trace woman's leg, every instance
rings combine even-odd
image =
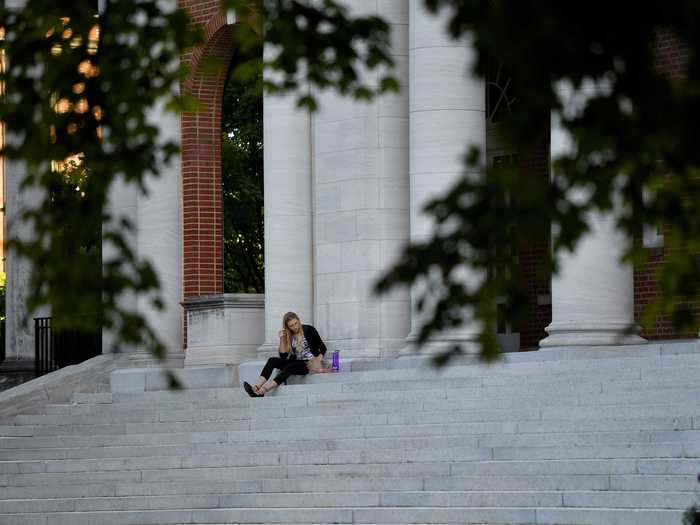
[[[259,376],[253,388],[256,393],[265,393],[262,389],[263,385],[268,381],[274,369],[278,369],[282,370],[288,362],[287,360],[277,357],[269,358]]]
[[[266,393],[276,388],[287,380],[288,377],[292,375],[304,375],[308,374],[308,368],[305,361],[298,360],[289,361],[280,371],[274,380],[270,381],[269,385],[262,387],[260,393]]]

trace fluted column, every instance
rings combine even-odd
[[[295,311],[305,323],[313,323],[313,271],[310,118],[308,111],[296,108],[296,94],[284,95],[272,95],[266,94],[263,101],[264,119],[264,214],[265,246],[265,342],[259,350],[268,351],[277,345],[277,333],[280,328],[283,314],[287,311]]]
[[[646,342],[638,334],[639,330],[634,321],[633,266],[620,260],[630,241],[616,226],[615,212],[608,213],[592,212],[588,217],[590,229],[579,242],[573,253],[568,252],[558,255],[559,271],[552,279],[552,323],[545,329],[549,335],[539,343],[541,348],[552,347],[638,344]],[[553,114],[551,121],[551,138],[550,159],[555,158],[570,151],[574,147],[568,133],[561,126],[557,115]],[[580,191],[571,195],[571,199],[586,199],[584,192]]]
[[[446,32],[447,17],[442,14],[435,16],[425,10],[423,0],[410,0],[409,60],[410,82],[409,97],[410,119],[410,231],[412,241],[421,241],[430,237],[434,227],[434,221],[422,211],[427,202],[445,193],[465,172],[464,156],[469,146],[477,146],[485,155],[485,85],[483,80],[473,77],[470,70],[475,56],[468,39],[454,41]],[[466,342],[473,341],[479,327],[468,318],[470,312],[465,312],[465,324],[457,330],[450,330],[433,339],[437,342]],[[414,338],[431,312],[417,313],[415,306],[423,288],[419,281],[414,286],[412,292],[413,313],[409,341]],[[465,267],[461,273],[466,285],[476,285],[480,275]]]

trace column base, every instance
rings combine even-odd
[[[464,354],[478,354],[480,350],[479,345],[476,340],[476,335],[470,332],[460,331],[445,334],[441,334],[432,338],[421,346],[417,346],[418,333],[412,330],[405,340],[406,345],[399,352],[400,356],[425,354],[432,355],[448,351],[456,345],[460,345]]]
[[[8,359],[0,363],[0,392],[29,381],[35,378],[35,364],[33,360],[22,360]]]
[[[129,354],[129,361],[131,366],[141,368],[183,368],[185,360],[185,352],[181,350],[174,352],[168,352],[168,353],[164,361],[160,361],[149,352],[148,352],[141,349]]]
[[[609,346],[646,344],[646,340],[638,335],[640,328],[636,325],[630,325],[626,323],[613,323],[589,325],[556,324],[552,323],[545,329],[549,336],[539,342],[540,349],[579,346]]]
[[[336,350],[340,352],[341,360],[345,358],[362,359],[366,358],[371,359],[379,359],[395,357],[399,356],[401,351],[406,345],[406,341],[402,338],[369,338],[365,339],[323,339],[327,347],[326,359],[330,359],[331,353]],[[265,343],[257,348],[257,353],[258,359],[263,361],[272,356],[277,356],[278,344],[276,343]]]
[[[278,343],[266,342],[257,348],[256,355],[257,353],[257,359],[261,360],[265,360],[272,356],[277,356],[278,350]]]

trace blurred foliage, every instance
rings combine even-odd
[[[222,117],[222,173],[224,216],[224,291],[228,293],[264,293],[263,166],[263,116],[262,93],[258,85],[258,79],[243,81],[237,80],[231,75],[224,89]]]
[[[52,185],[49,190],[47,206],[53,215],[62,215],[65,210],[70,210],[68,217],[81,223],[58,224],[53,232],[53,243],[60,244],[61,256],[66,257],[73,266],[80,269],[80,299],[73,302],[76,298],[71,296],[70,302],[54,302],[53,306],[63,308],[72,316],[81,318],[78,322],[83,323],[82,330],[88,333],[100,332],[100,318],[102,307],[102,208],[87,196],[88,181],[93,176],[81,157],[53,165],[56,176],[52,178]],[[52,330],[57,333],[70,328],[59,325]]]
[[[298,105],[313,111],[318,105],[312,92],[332,88],[343,94],[362,100],[370,100],[378,94],[399,91],[398,81],[391,74],[394,63],[390,55],[390,27],[381,17],[374,15],[352,15],[347,9],[345,1],[327,0],[302,1],[298,0],[223,0],[226,8],[235,12],[240,23],[233,27],[234,40],[239,48],[251,58],[236,65],[235,74],[244,78],[256,78],[265,68],[264,85],[267,93],[299,92]],[[264,34],[265,48],[264,62],[249,52],[261,45]]]
[[[5,295],[6,297],[6,276],[5,272],[0,272],[0,322],[4,323],[6,314]],[[0,344],[4,344],[4,340],[0,342]]]
[[[150,262],[139,257],[128,240],[135,227],[131,217],[113,215],[106,205],[109,191],[116,179],[136,186],[145,194],[147,177],[154,176],[179,151],[176,143],[163,140],[147,115],[163,111],[193,111],[201,108],[189,94],[178,92],[188,73],[178,58],[202,41],[201,33],[183,10],[163,11],[163,3],[141,0],[106,2],[98,18],[96,2],[71,2],[64,0],[28,0],[20,10],[0,4],[0,26],[5,30],[0,45],[9,60],[1,76],[7,96],[0,108],[0,119],[6,123],[8,140],[2,151],[9,161],[27,166],[21,188],[34,196],[35,206],[24,211],[21,218],[34,234],[8,239],[8,247],[32,263],[29,311],[43,304],[51,308],[55,329],[86,329],[87,316],[74,314],[101,312],[102,326],[116,331],[116,345],[140,346],[163,358],[166,350],[144,318],[118,299],[127,295],[139,295],[155,309],[163,309],[157,276]],[[342,92],[364,99],[398,86],[388,74],[377,72],[390,67],[388,26],[378,17],[351,17],[332,0],[323,0],[318,10],[291,0],[265,1],[266,17],[261,16],[264,2],[228,0],[223,7],[236,9],[238,23],[231,29],[240,59],[233,73],[237,80],[261,83],[263,63],[259,60],[263,31],[273,54],[268,66],[277,73],[265,81],[269,90],[281,91],[312,87],[323,89],[336,85]],[[259,195],[259,186],[240,182],[240,194]],[[101,257],[96,245],[102,244],[102,272],[91,272],[92,264]],[[299,105],[314,108],[313,99],[302,94]],[[258,170],[253,160],[240,175]],[[244,160],[235,152],[229,157],[234,164]],[[235,150],[234,140],[225,144],[226,151]],[[95,236],[102,226],[101,242]],[[67,167],[71,158],[77,166]]]
[[[462,324],[465,308],[484,324],[479,338],[484,359],[497,357],[499,350],[493,331],[496,298],[504,298],[507,318],[516,318],[526,309],[524,288],[504,272],[488,272],[489,268],[508,266],[507,250],[498,250],[551,227],[552,260],[545,264],[556,272],[556,254],[573,249],[588,229],[587,216],[591,211],[614,212],[619,226],[631,239],[638,238],[644,226],[663,229],[666,260],[656,273],[660,296],[643,313],[642,324],[649,328],[658,315],[669,315],[678,331],[696,333],[700,328],[696,312],[700,288],[700,149],[697,145],[700,115],[700,2],[674,1],[661,4],[592,2],[566,3],[533,1],[509,2],[482,0],[424,0],[430,10],[447,12],[449,33],[456,38],[470,34],[477,55],[473,73],[484,79],[497,65],[510,73],[516,98],[510,115],[499,123],[502,142],[521,157],[549,140],[549,115],[559,120],[574,145],[570,152],[553,160],[553,182],[521,172],[509,165],[483,167],[484,160],[475,149],[465,154],[466,176],[425,208],[437,224],[432,238],[407,247],[400,262],[383,276],[377,287],[380,292],[418,281],[428,281],[422,302],[432,316],[421,330],[418,339],[421,344],[444,329]],[[681,71],[669,69],[655,52],[661,38],[677,42],[677,57],[688,51],[688,58]],[[458,267],[466,265],[485,277],[480,284],[467,286],[460,281]],[[648,255],[639,242],[626,247],[624,259],[638,266]],[[584,191],[590,198],[578,201],[571,196]]]
[[[511,114],[500,123],[503,141],[521,158],[548,138],[548,129],[532,125],[557,115],[576,148],[554,161],[553,183],[526,177],[510,164],[481,169],[484,161],[475,150],[465,154],[467,176],[427,207],[437,224],[433,238],[408,247],[401,262],[381,279],[379,291],[425,279],[433,319],[420,330],[420,343],[448,327],[460,325],[467,310],[482,322],[482,355],[492,357],[499,351],[492,332],[496,298],[506,297],[505,314],[517,318],[524,292],[507,271],[489,272],[488,268],[507,268],[509,250],[502,249],[551,224],[553,254],[572,249],[587,230],[586,214],[594,210],[611,211],[615,201],[621,202],[618,224],[633,239],[644,225],[663,229],[667,259],[658,271],[659,299],[648,308],[642,321],[648,325],[657,314],[669,315],[682,331],[698,331],[698,319],[693,314],[700,284],[700,154],[697,141],[700,112],[700,4],[689,0],[653,4],[606,3],[506,2],[487,0],[423,0],[430,10],[447,9],[452,36],[472,35],[476,55],[475,74],[485,78],[496,63],[511,74],[516,98]],[[101,279],[103,323],[117,329],[122,342],[143,345],[162,356],[164,349],[140,315],[121,307],[116,299],[126,291],[146,295],[153,306],[160,307],[157,278],[148,261],[142,261],[126,242],[125,234],[134,227],[126,217],[115,226],[104,205],[110,185],[118,178],[144,189],[144,181],[177,152],[176,144],[163,142],[145,115],[159,104],[171,110],[194,109],[193,100],[175,89],[187,74],[176,59],[200,40],[184,11],[162,12],[160,3],[141,0],[109,1],[99,19],[100,32],[95,40],[95,6],[87,2],[29,0],[21,11],[2,10],[0,22],[7,32],[2,44],[10,60],[4,75],[8,96],[0,111],[11,139],[3,153],[29,167],[23,185],[44,190],[42,202],[23,216],[37,234],[34,239],[11,239],[11,247],[33,262],[31,306],[50,304],[58,325],[72,323],[64,311],[95,311],[99,306],[84,290],[84,266],[72,257],[78,241],[88,243],[93,217],[101,217],[104,244],[117,255],[103,262]],[[389,54],[389,25],[377,16],[355,16],[333,0],[224,0],[224,8],[235,10],[238,23],[231,30],[241,57],[232,73],[238,80],[259,82],[264,64],[257,57],[265,34],[265,87],[270,91],[296,91],[300,106],[315,109],[313,94],[328,87],[362,100],[398,88]],[[81,187],[83,197],[62,209],[50,203],[63,176],[49,164],[66,159],[82,152],[88,175]],[[654,47],[662,35],[672,35],[690,53],[681,74],[661,68]],[[485,276],[479,285],[467,289],[457,277],[465,264]],[[639,265],[646,253],[637,243],[627,249],[625,259]],[[571,200],[571,193],[583,189],[591,198],[583,202]],[[556,272],[556,256],[548,265]]]
[[[23,163],[27,169],[21,188],[36,195],[35,206],[25,210],[21,218],[34,234],[9,239],[8,246],[32,263],[31,294],[28,300],[29,311],[40,305],[49,305],[55,330],[95,329],[84,325],[100,311],[103,325],[116,331],[120,343],[145,347],[161,357],[166,351],[144,319],[118,302],[118,298],[129,291],[144,294],[155,308],[163,308],[158,293],[158,279],[150,263],[140,258],[126,238],[133,227],[130,218],[113,216],[105,206],[109,189],[117,178],[143,189],[146,177],[152,175],[178,151],[177,144],[162,141],[147,114],[161,102],[171,110],[181,109],[187,101],[176,92],[187,71],[178,65],[181,54],[198,41],[198,34],[190,29],[188,17],[181,11],[163,12],[155,2],[132,1],[108,2],[98,19],[96,3],[47,0],[29,0],[22,10],[2,9],[1,25],[6,29],[2,46],[9,61],[3,76],[7,96],[0,110],[0,118],[6,123],[8,140],[3,152],[11,162]],[[113,256],[103,261],[99,272],[102,241]]]
[[[6,323],[6,307],[5,303],[6,295],[6,276],[5,272],[0,272],[0,364],[4,361],[6,357],[5,337]]]
[[[686,510],[683,516],[683,525],[700,525],[700,499],[698,499],[698,502],[694,504]],[[700,482],[700,475],[697,476],[697,481]]]

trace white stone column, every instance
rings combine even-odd
[[[464,157],[469,146],[476,146],[485,156],[485,83],[471,74],[474,53],[467,38],[455,42],[446,32],[447,16],[443,13],[432,15],[425,9],[423,0],[409,0],[410,12],[410,68],[409,106],[410,110],[410,231],[412,241],[421,241],[430,237],[434,227],[433,220],[421,211],[429,201],[444,194],[465,172]],[[479,328],[465,313],[465,324],[458,329],[446,332],[434,338],[438,346],[448,342],[467,343],[474,340]],[[413,341],[430,312],[418,313],[415,306],[424,286],[419,282],[414,285],[412,292],[413,311],[411,332],[407,341]],[[466,285],[475,285],[479,279],[478,275],[465,267],[461,273]],[[470,350],[469,343],[462,348]]]
[[[146,180],[146,192],[138,195],[137,215],[138,219],[138,239],[137,243],[139,256],[150,261],[156,271],[160,284],[160,295],[164,304],[164,310],[156,310],[151,304],[149,296],[138,296],[138,310],[147,320],[167,349],[169,361],[184,361],[183,310],[180,303],[183,299],[183,287],[182,192],[181,159],[179,153],[168,163],[161,162],[158,177],[151,177]],[[159,140],[180,143],[180,117],[157,106],[149,116],[149,120],[159,128]]]
[[[145,192],[141,191],[135,184],[128,184],[121,178],[114,181],[109,190],[106,208],[112,220],[102,228],[117,228],[122,218],[130,221],[135,227],[132,232],[121,231],[129,247],[139,259],[145,259],[154,267],[159,283],[159,294],[164,306],[162,310],[155,309],[151,303],[153,296],[126,292],[117,299],[121,308],[141,314],[167,349],[167,359],[165,363],[158,362],[145,348],[128,346],[116,340],[116,333],[104,328],[102,338],[103,352],[114,350],[131,353],[136,365],[182,367],[184,360],[183,310],[181,304],[183,297],[183,238],[181,157],[179,153],[166,162],[164,158],[157,159],[158,177],[148,176],[144,181]],[[180,116],[165,109],[164,100],[160,101],[147,111],[147,122],[158,129],[157,143],[173,142],[179,145],[181,140]],[[108,243],[103,242],[103,265],[118,254],[117,250]],[[158,0],[159,7],[165,11],[179,8],[177,0]],[[104,0],[99,0],[98,10],[102,13],[105,7]]]
[[[34,317],[51,316],[48,306],[43,307],[38,311],[28,311],[27,300],[30,293],[31,263],[25,258],[19,256],[15,250],[9,249],[6,253],[6,332],[5,336],[6,352],[6,361],[34,361]],[[35,187],[19,189],[26,174],[26,164],[7,160],[5,168],[5,199],[6,239],[31,240],[34,236],[34,231],[30,224],[23,221],[21,217],[24,212],[38,207],[44,198],[44,190]],[[5,138],[10,143],[17,138],[9,132]]]
[[[107,209],[112,219],[105,227],[112,228],[125,218],[136,226],[133,232],[122,231],[128,244],[140,259],[148,260],[155,269],[160,285],[160,296],[164,304],[164,310],[156,310],[151,303],[152,295],[137,295],[131,292],[123,294],[119,299],[120,306],[131,311],[136,311],[146,319],[168,351],[167,366],[181,366],[184,359],[183,311],[181,306],[183,273],[182,264],[182,183],[179,154],[168,163],[160,162],[158,177],[148,177],[145,181],[146,192],[142,193],[135,184],[127,184],[121,179],[115,180],[109,191]],[[180,116],[165,111],[159,106],[149,112],[149,121],[159,128],[159,141],[180,141]],[[145,365],[158,364],[144,348],[125,347],[121,342],[114,348],[115,334],[107,330],[103,330],[103,353],[115,349],[121,352],[134,352],[133,358]],[[110,243],[103,243],[103,265],[118,254]]]
[[[580,240],[573,253],[568,252],[558,255],[559,271],[552,279],[552,323],[545,329],[549,335],[539,343],[542,348],[577,346],[640,344],[647,342],[638,335],[639,330],[634,321],[633,266],[621,262],[621,257],[630,241],[616,226],[616,214],[595,212],[588,215],[590,230]],[[574,146],[568,133],[561,127],[559,117],[553,113],[551,121],[550,158],[554,159],[561,155],[571,151]],[[571,199],[583,199],[587,196],[582,191],[571,195]]]
[[[4,251],[5,261],[6,282],[5,361],[6,365],[13,361],[20,362],[33,361],[35,352],[34,343],[34,324],[33,317],[51,316],[49,306],[42,306],[36,311],[28,311],[27,306],[27,299],[30,293],[31,265],[28,260],[19,256],[13,249]],[[12,238],[31,240],[34,236],[33,227],[22,220],[22,215],[25,211],[34,209],[42,203],[45,196],[44,190],[37,187],[20,188],[27,173],[26,163],[5,159],[4,176],[4,209],[5,223],[4,242]],[[17,145],[21,138],[5,127],[3,131],[6,144]],[[9,10],[19,10],[25,7],[26,0],[7,0],[4,6]],[[11,60],[11,56],[5,56],[5,60]]]
[[[128,184],[121,178],[113,181],[108,193],[105,212],[111,219],[101,227],[103,232],[115,229],[121,233],[126,243],[134,253],[138,253],[137,237],[138,199],[139,189],[133,184]],[[134,347],[126,345],[118,340],[114,330],[103,328],[102,333],[102,347],[103,353],[117,352],[128,353],[135,351]],[[112,261],[119,258],[119,252],[112,243],[102,241],[102,260],[103,268]],[[137,301],[135,292],[129,292],[120,294],[117,300],[119,307],[131,311],[137,311]],[[135,227],[131,232],[119,227],[123,220],[129,221]]]
[[[296,93],[282,96],[265,94],[263,102],[264,120],[264,193],[265,277],[265,343],[260,347],[260,352],[268,352],[277,348],[277,333],[281,328],[282,317],[286,311],[295,311],[305,323],[313,323],[313,267],[310,117],[307,110],[301,110],[296,107]]]
[[[392,41],[391,55],[396,65],[393,74],[401,84],[401,93],[384,95],[370,102],[360,101],[332,92],[319,93],[319,110],[313,117],[313,151],[315,218],[315,307],[317,327],[331,350],[340,350],[346,357],[382,357],[394,355],[404,346],[410,323],[410,298],[408,290],[400,290],[378,297],[373,294],[374,284],[382,273],[394,263],[409,239],[408,116],[408,6],[405,0],[385,0],[380,2],[344,2],[354,15],[378,14],[390,24]],[[375,72],[364,72],[364,81],[375,86],[379,75]]]

